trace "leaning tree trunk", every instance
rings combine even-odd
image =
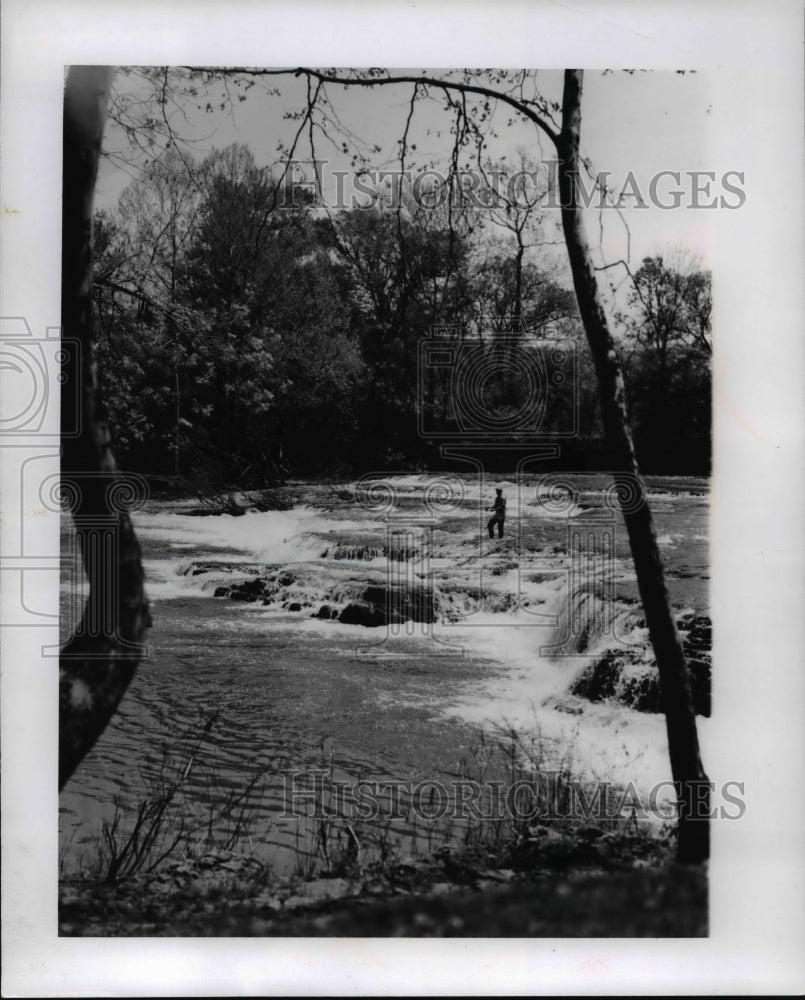
[[[709,813],[709,784],[701,763],[689,675],[680,639],[671,609],[652,516],[638,467],[627,414],[622,368],[603,306],[576,196],[579,171],[582,71],[565,70],[561,132],[558,138],[559,180],[563,227],[581,317],[596,369],[604,428],[623,517],[626,525],[640,593],[659,672],[661,703],[665,715],[672,775],[680,797],[677,858],[688,863],[703,860],[709,856],[709,822],[702,817]],[[641,496],[634,498],[635,483]]]
[[[94,187],[112,76],[111,68],[83,66],[71,68],[66,82],[63,130],[62,337],[77,345],[78,350],[65,350],[62,371],[62,429],[61,490],[72,511],[76,536],[89,586],[88,600],[74,634],[62,649],[60,659],[60,695],[59,788],[63,786],[104,729],[126,689],[141,657],[143,638],[150,621],[145,595],[139,546],[126,509],[131,487],[117,470],[110,447],[109,433],[97,398],[92,290],[92,222]],[[73,425],[78,429],[74,436],[64,432]]]

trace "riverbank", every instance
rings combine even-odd
[[[249,857],[222,854],[173,863],[158,874],[138,876],[118,886],[67,879],[60,886],[60,934],[66,936],[218,936],[601,937],[706,937],[708,922],[706,867],[674,865],[669,842],[635,835],[603,833],[594,827],[572,833],[551,833],[496,851],[444,851],[429,860],[408,858],[331,878],[278,879]]]

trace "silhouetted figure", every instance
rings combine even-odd
[[[494,527],[496,523],[498,527],[498,538],[502,538],[504,533],[504,526],[506,507],[506,501],[502,494],[502,489],[497,487],[496,491],[497,495],[493,506],[486,509],[494,511],[493,517],[489,521],[487,526],[490,538],[494,538]]]

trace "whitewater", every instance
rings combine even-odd
[[[522,604],[543,608],[546,619],[571,597],[552,577],[540,582],[530,563],[531,581],[517,562],[522,553],[487,539],[483,527],[494,484],[511,498],[506,543],[520,535],[518,521],[528,519],[529,527],[578,519],[602,490],[591,487],[559,504],[537,504],[545,489],[505,478],[476,486],[452,476],[430,506],[428,572],[437,590],[450,594],[482,587],[487,600],[449,621],[443,616],[428,629],[407,629],[418,655],[423,655],[423,634],[429,632],[435,659],[470,656],[490,663],[489,677],[469,682],[437,706],[442,716],[489,728],[514,727],[524,732],[537,731],[556,749],[557,764],[571,751],[577,775],[627,784],[646,790],[670,778],[664,719],[659,715],[637,712],[616,703],[568,706],[563,702],[571,682],[607,645],[609,636],[597,636],[583,653],[556,657],[541,654],[552,629]],[[301,582],[293,592],[306,609],[323,601],[345,574],[380,580],[390,566],[381,549],[389,531],[399,531],[390,506],[373,496],[352,510],[326,511],[305,503],[288,510],[200,517],[164,510],[136,515],[137,531],[165,553],[145,561],[149,595],[157,603],[177,597],[208,597],[237,568],[283,567],[297,569]],[[306,632],[314,639],[337,630],[340,639],[349,639],[358,655],[386,655],[375,629],[321,620],[308,613],[294,616],[275,603],[272,607],[240,609],[247,616],[265,616],[273,625]],[[415,507],[434,482],[433,477],[412,475],[393,478],[394,502],[404,513],[403,530],[418,530]],[[703,496],[683,487],[678,493],[656,490],[660,524],[690,510],[691,500],[700,511]],[[660,546],[671,548],[689,536],[701,544],[706,534],[686,531],[659,531]],[[327,558],[344,539],[364,544],[359,560]],[[621,550],[613,566],[613,576],[620,582],[635,580],[630,559]],[[212,567],[193,576],[189,554],[195,567],[207,560],[226,565],[226,575]],[[400,704],[421,704],[417,691],[395,693]],[[700,735],[706,755],[709,719],[699,719]],[[495,600],[495,594],[519,596],[519,607]],[[635,628],[627,638],[634,642],[647,641],[645,629]],[[406,656],[399,643],[395,655]]]

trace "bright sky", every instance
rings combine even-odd
[[[647,203],[650,180],[660,171],[680,171],[686,195],[680,208],[665,210],[652,204],[638,209],[632,197],[622,199],[630,236],[614,211],[603,212],[603,237],[599,229],[599,211],[591,210],[586,214],[591,244],[601,244],[606,262],[628,256],[635,266],[645,255],[683,246],[707,263],[712,212],[689,207],[691,182],[686,172],[708,170],[716,173],[713,195],[724,193],[720,180],[725,170],[740,169],[740,164],[713,162],[709,156],[708,130],[713,101],[705,74],[661,71],[627,73],[588,71],[584,80],[582,138],[584,153],[590,157],[597,171],[610,171],[612,188],[621,192],[631,171]],[[284,113],[304,106],[305,83],[290,76],[259,79],[245,102],[233,101],[222,111],[207,114],[193,106],[207,98],[183,106],[189,120],[181,123],[180,134],[193,141],[197,156],[238,141],[250,146],[259,167],[276,162],[278,142],[288,143],[299,125],[283,118]],[[344,125],[369,146],[381,146],[372,163],[383,170],[398,166],[397,141],[403,133],[413,86],[409,84],[366,89],[329,86],[327,91]],[[431,160],[444,161],[450,146],[450,118],[438,97],[418,102],[409,133],[409,145],[416,144],[417,152],[408,154],[407,167]],[[516,160],[520,149],[536,160],[540,156],[540,140],[544,155],[551,158],[550,141],[528,122],[507,125],[508,109],[500,104],[494,120],[500,137],[490,142],[489,155],[494,159]],[[108,159],[102,166],[96,203],[103,208],[113,207],[130,177]],[[350,170],[349,158],[318,135],[316,156],[327,160],[326,170]],[[539,74],[540,91],[549,99],[561,101],[562,72],[546,71]],[[675,182],[666,177],[658,187],[660,198],[669,201]],[[120,148],[121,138],[113,126],[107,133],[107,148]],[[297,157],[304,160],[311,154],[306,138],[299,143]],[[279,95],[266,94],[267,87],[279,88]],[[442,70],[427,70],[427,75],[438,76]],[[706,204],[712,197],[701,196],[700,201]]]

